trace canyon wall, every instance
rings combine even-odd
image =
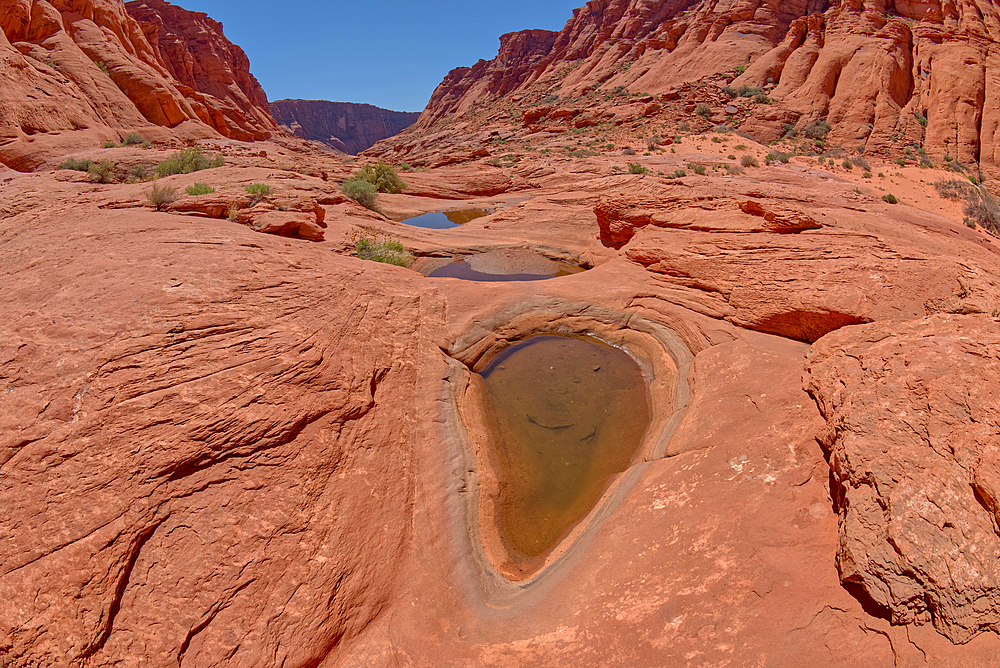
[[[412,132],[439,130],[450,122],[495,106],[500,99],[531,105],[546,97],[571,101],[592,89],[663,95],[686,82],[700,81],[706,85],[763,88],[768,98],[748,114],[726,122],[767,142],[822,122],[830,124],[827,145],[863,150],[866,154],[892,156],[921,149],[931,160],[955,159],[989,179],[1000,178],[1000,102],[1000,71],[996,45],[1000,30],[1000,14],[992,1],[979,0],[963,3],[870,0],[763,2],[759,0],[642,2],[634,0],[593,0],[575,11],[561,32],[531,30],[503,35],[497,58],[451,71],[437,89]],[[508,119],[496,114],[490,120],[500,123]]]
[[[288,131],[302,138],[323,143],[336,150],[347,153],[356,154],[369,148],[379,141],[393,136],[415,123],[421,113],[392,111],[366,104],[334,102],[318,100],[293,100],[289,99],[272,102],[269,108],[275,120]]]
[[[110,140],[115,141],[136,130],[146,139],[161,140],[175,139],[188,140],[221,136],[247,140],[265,137],[278,129],[259,102],[241,107],[233,93],[250,74],[236,75],[247,63],[237,59],[231,60],[232,86],[216,76],[216,85],[200,90],[210,78],[196,76],[186,84],[173,75],[185,68],[168,62],[156,39],[160,27],[141,24],[129,14],[122,0],[9,0],[0,16],[0,97],[5,101],[0,110],[0,162],[21,171],[33,169],[52,157]],[[220,32],[208,40],[191,41],[192,48],[216,49],[227,42]],[[177,33],[166,30],[164,45],[178,43]],[[169,15],[176,18],[191,13],[171,7]],[[167,17],[159,25],[175,26],[174,19]],[[203,64],[213,59],[198,56]],[[215,97],[225,88],[225,98]]]

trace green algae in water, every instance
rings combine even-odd
[[[637,363],[623,351],[591,339],[546,335],[529,338],[505,350],[482,371],[487,419],[493,442],[493,458],[499,483],[496,513],[499,533],[513,562],[523,565],[545,556],[574,525],[589,513],[615,475],[629,467],[640,445],[650,420],[647,386]]]

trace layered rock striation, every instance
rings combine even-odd
[[[505,113],[489,115],[488,110],[502,100],[529,106],[545,99],[572,101],[592,89],[675,96],[677,86],[700,79],[715,91],[724,86],[757,90],[763,97],[746,113],[719,114],[717,120],[741,129],[766,142],[794,132],[825,136],[829,144],[876,154],[902,155],[904,150],[922,151],[934,161],[954,158],[965,166],[978,167],[987,179],[1000,179],[1000,109],[996,93],[997,66],[993,57],[1000,34],[1000,14],[995,4],[986,0],[958,4],[938,2],[899,3],[866,0],[726,3],[700,2],[641,3],[624,0],[594,0],[577,10],[560,32],[531,30],[503,35],[497,58],[451,71],[435,91],[413,132],[439,130],[449,121],[477,116],[499,125],[509,120]]]
[[[352,154],[357,154],[369,148],[379,141],[393,136],[413,124],[421,114],[417,112],[403,112],[387,110],[368,104],[347,103],[318,100],[288,100],[273,101],[269,108],[275,120],[291,133],[308,140],[320,142],[336,150]]]
[[[127,12],[140,23],[147,38],[154,47],[173,78],[185,87],[181,91],[190,96],[200,93],[222,103],[210,107],[213,125],[225,135],[242,140],[261,139],[278,130],[270,112],[266,94],[250,70],[249,59],[241,48],[225,38],[222,24],[199,12],[189,11],[161,0],[135,0],[126,4]]]
[[[233,96],[216,98],[222,87],[232,92],[238,80],[250,77],[235,74],[247,63],[234,59],[228,75],[216,75],[216,84],[233,75],[233,85],[206,85],[211,77],[195,76],[190,85],[175,78],[173,72],[184,72],[184,67],[168,65],[163,52],[147,38],[155,32],[148,24],[145,29],[129,14],[121,0],[84,0],[80,2],[36,0],[11,0],[0,17],[0,94],[5,102],[0,111],[0,162],[19,170],[32,170],[50,157],[109,140],[115,141],[131,131],[140,131],[145,139],[194,139],[221,136],[248,139],[260,138],[278,129],[268,117],[266,105],[241,107]],[[223,35],[212,35],[208,50],[227,44]],[[172,17],[180,17],[183,11],[162,3]],[[169,16],[162,25],[175,25]],[[204,64],[212,59],[199,56]]]

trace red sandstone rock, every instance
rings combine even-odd
[[[23,172],[37,167],[50,158],[110,140],[117,141],[133,130],[149,140],[194,140],[223,135],[246,139],[262,137],[276,128],[263,110],[247,115],[230,102],[239,91],[235,84],[227,99],[217,100],[210,91],[200,91],[174,79],[160,52],[151,45],[140,26],[126,11],[121,0],[99,0],[44,2],[10,2],[0,19],[4,36],[0,40],[1,94],[6,103],[0,111],[0,136],[5,138],[0,149],[0,161]],[[218,92],[225,87],[225,77],[214,71],[209,77],[197,77],[194,83]],[[220,35],[212,35],[212,48],[236,49]],[[236,59],[227,74],[248,79],[249,73],[236,72],[244,63]],[[211,72],[212,60],[201,53],[200,62]]]
[[[906,323],[883,323],[848,328],[825,337],[811,351],[805,383],[828,422],[819,439],[829,454],[841,527],[837,561],[842,581],[858,585],[899,624],[932,624],[955,643],[963,643],[985,630],[996,632],[1000,626],[1000,539],[997,529],[998,462],[1000,458],[1000,323],[987,316],[936,316]]]
[[[700,101],[719,108],[732,101],[719,90],[723,85],[767,87],[770,104],[754,103],[749,97],[737,116],[714,116],[713,121],[731,124],[765,142],[780,138],[790,130],[816,135],[816,123],[829,122],[828,146],[859,147],[870,155],[902,156],[903,149],[922,147],[934,163],[949,155],[993,180],[1000,179],[1000,108],[988,91],[996,74],[991,50],[1000,36],[1000,16],[994,3],[981,0],[958,5],[924,2],[891,8],[881,3],[860,0],[835,4],[799,1],[757,7],[704,2],[676,5],[609,0],[579,8],[558,34],[535,30],[503,35],[497,58],[452,71],[438,87],[417,124],[403,135],[410,142],[430,131],[440,132],[439,121],[506,124],[506,114],[484,114],[482,110],[511,104],[523,114],[523,125],[534,126],[549,110],[545,107],[524,108],[551,94],[573,99],[597,88],[605,94],[621,87],[635,93],[653,93],[664,103],[681,98],[679,88],[699,78],[709,84],[693,92],[683,113],[691,115]],[[722,79],[738,73],[737,65],[747,69],[733,80]],[[638,113],[655,113],[651,104]]]
[[[148,40],[153,45],[173,79],[187,87],[185,95],[203,102],[203,109],[208,115],[208,123],[225,136],[243,140],[263,139],[277,131],[278,127],[271,115],[266,95],[251,73],[249,60],[243,51],[224,37],[222,25],[203,13],[188,11],[162,0],[134,0],[124,5],[130,16],[139,21]]]
[[[369,148],[377,142],[395,135],[415,122],[420,113],[390,111],[370,105],[309,100],[280,100],[271,103],[270,108],[275,120],[300,137],[326,144],[332,148],[348,153],[357,154]]]

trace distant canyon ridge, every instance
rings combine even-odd
[[[356,154],[373,146],[376,142],[393,136],[415,123],[421,112],[403,112],[387,110],[368,104],[336,102],[313,100],[286,99],[273,102],[269,106],[273,119],[286,130],[306,140],[317,141],[342,152]]]

